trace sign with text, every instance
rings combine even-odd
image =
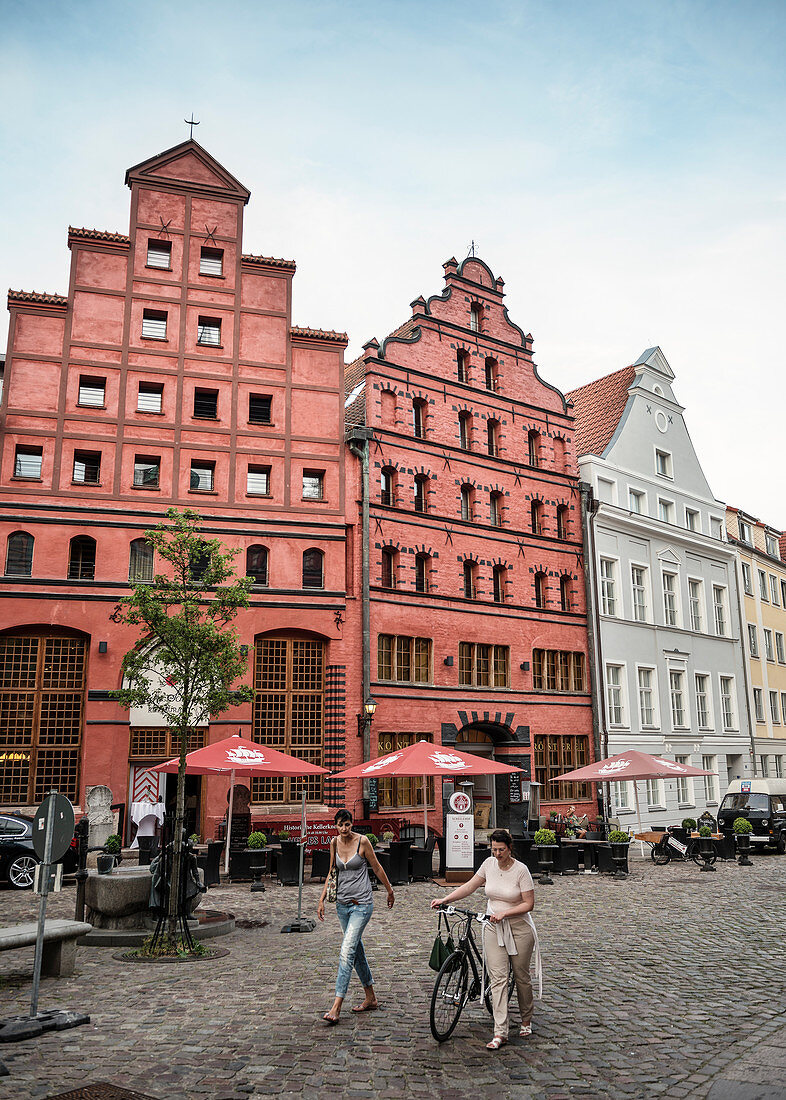
[[[447,814],[446,819],[446,870],[472,870],[474,865],[474,822],[472,814]]]

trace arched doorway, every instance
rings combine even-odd
[[[496,783],[493,775],[472,775],[476,823],[485,822],[485,827],[493,828],[497,825],[496,804]],[[480,726],[474,725],[463,728],[456,735],[456,748],[478,756],[494,758],[494,739],[490,732]]]

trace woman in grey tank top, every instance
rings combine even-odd
[[[361,938],[373,912],[372,890],[369,866],[387,891],[387,908],[392,908],[395,898],[388,878],[367,838],[352,831],[352,814],[347,810],[339,810],[334,817],[338,835],[331,842],[330,871],[335,866],[338,872],[337,883],[336,912],[344,935],[340,951],[334,1004],[322,1018],[330,1025],[338,1024],[342,1005],[347,993],[353,968],[361,981],[365,994],[363,1002],[351,1011],[358,1012],[372,1010],[378,1007],[373,981]],[[327,890],[327,881],[319,900],[317,912],[320,921],[324,921],[324,907]]]

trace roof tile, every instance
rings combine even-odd
[[[564,396],[574,405],[576,456],[588,454],[602,455],[616,430],[628,399],[628,392],[636,373],[634,366],[628,366],[569,392]]]

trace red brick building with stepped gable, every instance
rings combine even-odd
[[[510,321],[503,300],[503,284],[480,259],[446,262],[443,294],[412,302],[412,317],[382,343],[368,341],[363,356],[347,367],[347,508],[354,553],[346,636],[352,639],[353,667],[362,661],[364,462],[368,467],[368,644],[368,663],[354,704],[359,712],[368,693],[378,705],[366,737],[365,754],[373,757],[421,738],[520,764],[541,787],[545,807],[576,801],[593,810],[588,787],[546,785],[550,777],[594,759],[579,505],[572,419],[564,395],[540,378],[532,356],[532,338]],[[383,813],[414,815],[422,800],[421,780],[382,780],[361,792],[359,783],[348,785],[347,801],[365,796]],[[522,816],[518,793],[505,779],[476,778],[474,793],[492,823],[518,825]],[[441,826],[441,807],[430,789],[431,823]]]
[[[345,615],[344,334],[291,326],[293,262],[243,253],[243,214],[250,192],[192,139],[136,166],[125,177],[131,192],[130,233],[70,229],[71,271],[67,295],[9,292],[11,319],[1,417],[0,540],[4,563],[0,644],[0,806],[28,810],[54,785],[82,809],[87,786],[106,783],[118,804],[168,794],[149,769],[174,751],[157,715],[121,709],[107,695],[120,684],[120,663],[135,636],[109,619],[116,601],[156,568],[142,534],[174,506],[199,510],[207,533],[238,549],[237,569],[255,576],[251,607],[236,620],[240,641],[249,646],[256,703],[221,716],[194,735],[195,745],[241,732],[335,768],[344,765],[344,701],[347,658],[341,625]],[[209,836],[226,809],[226,779],[189,780],[190,828]],[[253,795],[259,814],[286,810],[300,798],[297,780],[256,782]],[[328,794],[319,780],[307,788],[315,809]]]

